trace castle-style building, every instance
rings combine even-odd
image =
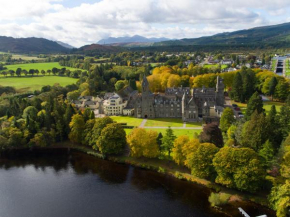
[[[223,79],[217,76],[217,81],[216,88],[206,88],[204,87],[191,89],[187,87],[171,88],[167,88],[164,94],[155,94],[151,92],[149,88],[149,84],[145,75],[142,82],[142,94],[138,95],[134,100],[134,113],[135,117],[140,118],[181,118],[185,122],[191,122],[200,121],[204,119],[210,120],[221,116],[222,110],[223,112],[225,102],[224,97],[224,88]]]

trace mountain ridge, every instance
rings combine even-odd
[[[16,38],[4,36],[0,36],[0,51],[6,52],[19,53],[61,53],[69,51],[69,49],[64,47],[56,42],[47,39],[41,38],[32,37],[26,38]]]

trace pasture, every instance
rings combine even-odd
[[[78,69],[74,68],[61,66],[58,62],[49,62],[47,63],[35,63],[19,64],[9,65],[5,65],[6,68],[7,66],[7,70],[12,70],[16,71],[18,69],[16,68],[21,68],[23,70],[27,70],[27,71],[31,69],[38,70],[43,70],[47,71],[48,70],[52,70],[54,67],[59,69],[64,68],[71,70],[71,71],[76,70]]]
[[[78,82],[77,81],[77,79],[68,77],[52,76],[36,76],[32,77],[1,77],[0,80],[0,85],[3,86],[11,86],[17,89],[17,91],[22,92],[30,91],[39,90],[44,86],[49,85],[53,86],[56,82],[57,83],[62,86],[64,86]]]

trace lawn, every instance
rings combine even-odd
[[[155,119],[150,119],[146,121],[145,127],[169,127],[167,126],[176,127],[182,127],[184,122],[180,119],[176,118],[157,118]],[[127,123],[127,126],[131,126],[138,127],[142,123],[143,119],[136,118],[132,117],[122,116],[111,116],[111,118],[115,121],[119,123]],[[173,129],[175,135],[178,136],[183,135],[187,135],[192,138],[194,133],[197,132],[198,134],[202,131],[201,129],[197,130],[193,130],[184,128],[186,129]],[[154,129],[146,128],[146,130],[150,130],[155,131],[159,133],[160,132],[164,135],[166,131],[166,129]],[[201,123],[189,123],[188,122],[187,127],[201,127]],[[126,134],[128,135],[132,130],[133,129],[125,129]]]
[[[56,68],[60,69],[61,68],[65,68],[71,70],[78,70],[75,68],[61,66],[58,62],[50,62],[48,63],[33,63],[21,64],[9,65],[5,65],[5,68],[6,66],[8,70],[12,70],[16,71],[18,69],[16,68],[21,68],[23,70],[27,70],[27,71],[31,69],[46,70],[44,71],[50,70],[55,67]]]
[[[22,92],[29,91],[40,90],[43,86],[50,85],[55,85],[53,84],[58,83],[62,86],[64,86],[78,82],[77,81],[77,79],[72,78],[68,77],[50,76],[36,76],[32,77],[9,77],[5,78],[5,77],[0,78],[0,85],[3,86],[10,86],[15,87],[18,91]]]
[[[183,126],[183,122],[181,118],[157,118],[155,119],[148,119],[145,125],[145,127],[176,127],[181,127]]]
[[[220,65],[218,64],[204,64],[203,67],[208,68],[216,68]],[[222,66],[221,64],[221,69],[224,69],[228,67],[227,65],[223,64]]]
[[[285,63],[286,72],[286,76],[290,76],[290,59],[288,59],[285,61],[286,65]]]
[[[119,123],[127,123],[127,126],[132,126],[137,127],[142,123],[143,119],[135,118],[136,117],[124,116],[111,116],[111,118],[115,121]]]
[[[283,104],[284,103],[279,102],[275,102],[267,101],[268,102],[264,102],[264,108],[267,114],[269,112],[273,104],[274,105],[276,106],[276,109],[279,113],[280,111],[280,109]],[[232,101],[233,104],[237,104],[240,108],[242,113],[245,113],[247,106],[247,104],[236,102],[234,102]]]
[[[276,66],[277,60],[275,59],[273,60],[272,61],[272,71],[275,72],[276,68]]]
[[[174,135],[178,137],[178,136],[185,135],[190,136],[188,137],[193,138],[193,136],[195,132],[199,135],[202,130],[201,129],[199,130],[183,129],[173,129]],[[145,130],[150,131],[148,130],[155,131],[158,133],[162,133],[162,135],[165,135],[166,131],[166,129],[152,129],[148,128]],[[132,130],[133,129],[125,129],[126,134],[128,135]]]
[[[182,135],[186,135],[190,137],[191,138],[193,138],[193,136],[195,132],[198,133],[198,136],[202,130],[200,128],[200,130],[184,129],[172,129],[174,133],[175,136],[177,137]],[[162,133],[163,137],[166,133],[166,129],[145,129],[147,130],[151,130],[159,132],[157,133]]]

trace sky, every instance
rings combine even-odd
[[[27,37],[38,37],[61,41],[77,47],[98,42],[102,38],[140,35],[147,37],[163,37],[175,39],[184,38],[193,38],[261,26],[290,22],[290,7],[289,0],[173,0],[0,0],[0,36],[11,36],[16,38]]]

